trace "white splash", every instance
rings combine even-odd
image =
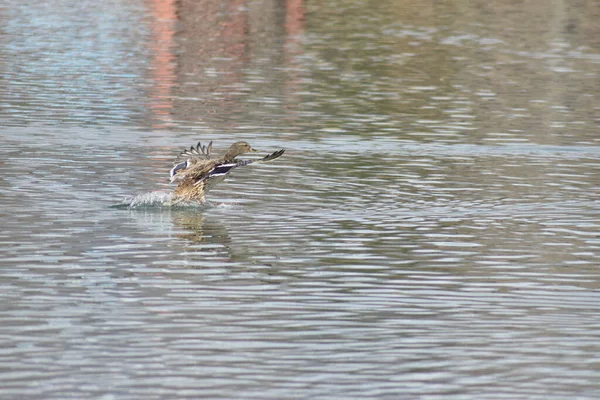
[[[119,208],[127,208],[131,209],[140,208],[154,208],[171,207],[170,202],[172,198],[172,192],[162,191],[154,191],[132,196],[126,197],[122,202],[112,207]]]
[[[235,208],[241,206],[236,201],[229,201],[225,203],[217,203],[207,202],[203,205],[197,202],[193,201],[188,202],[178,201],[174,204],[172,202],[172,192],[164,191],[152,191],[154,192],[149,192],[127,197],[120,203],[111,206],[111,208],[126,209],[158,209],[162,208],[177,209],[199,208],[203,209],[214,208]]]

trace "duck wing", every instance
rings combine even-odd
[[[184,159],[184,161],[175,164],[173,168],[170,171],[170,176],[171,182],[178,180],[177,173],[190,167],[195,164],[197,160],[211,160],[212,145],[212,141],[206,146],[201,144],[199,141],[196,146],[192,146],[188,149],[183,150],[177,157],[179,159]]]
[[[286,150],[282,149],[281,150],[274,152],[256,161],[254,161],[255,163],[272,161],[273,160],[278,158],[282,155],[283,155],[285,151]]]
[[[259,163],[271,161],[275,159],[280,157],[286,151],[283,149],[278,151],[277,151],[270,154],[260,159],[254,160],[241,160],[237,161],[236,167],[238,167],[248,165],[254,163]]]
[[[212,141],[206,146],[201,144],[199,141],[196,146],[191,145],[189,149],[183,150],[178,156],[179,159],[187,159],[191,158],[202,159],[211,159],[212,146],[213,142]]]
[[[211,187],[216,183],[222,181],[233,169],[254,163],[267,162],[278,158],[283,154],[285,150],[279,150],[260,159],[256,160],[235,160],[231,161],[215,160],[209,160],[189,159],[174,166],[171,170],[171,182],[183,180],[190,177],[194,182],[194,186],[204,182]]]
[[[281,156],[285,150],[279,150],[260,159],[256,160],[235,160],[227,162],[221,161],[222,162],[216,161],[211,165],[203,168],[202,173],[196,176],[197,181],[193,184],[197,185],[204,183],[206,192],[216,184],[225,179],[233,169],[255,163],[271,161]]]
[[[233,168],[246,164],[247,162],[235,160],[232,162],[227,162],[223,160],[209,160],[189,159],[176,165],[170,170],[171,182],[187,180],[191,180],[195,184],[209,179],[227,175]]]

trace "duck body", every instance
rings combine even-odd
[[[194,202],[205,203],[205,194],[217,184],[227,178],[233,169],[254,163],[274,160],[283,154],[285,150],[280,150],[270,154],[258,160],[238,160],[236,157],[242,154],[256,151],[246,142],[237,142],[230,146],[229,150],[220,158],[211,159],[212,142],[207,146],[202,146],[199,142],[196,147],[191,147],[180,154],[180,159],[185,158],[182,162],[176,163],[170,172],[172,182],[178,183],[171,200],[171,204],[178,204],[182,202]]]

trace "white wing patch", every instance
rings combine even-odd
[[[195,183],[194,185],[199,185],[201,182],[218,179],[220,181],[224,179],[228,174],[231,170],[240,165],[237,163],[228,163],[222,164],[216,166],[207,174],[205,178]]]
[[[172,182],[176,180],[176,175],[178,171],[184,169],[188,168],[190,164],[189,159],[185,161],[177,164],[170,170],[170,181]]]

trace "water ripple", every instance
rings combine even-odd
[[[394,7],[386,2],[250,2],[242,7],[198,5],[193,2],[8,2],[2,11],[0,59],[0,139],[0,319],[0,394],[7,398],[145,398],[350,399],[354,398],[595,399],[600,389],[598,362],[600,229],[599,142],[597,131],[597,15],[589,4],[572,5],[566,21],[562,5],[536,4],[487,3],[457,12],[456,4],[436,1],[435,10],[417,3]],[[287,149],[277,162],[237,170],[207,196],[212,206],[167,207],[172,189],[167,174],[179,150],[198,141],[214,140],[219,151],[235,140],[247,140],[260,150]]]

